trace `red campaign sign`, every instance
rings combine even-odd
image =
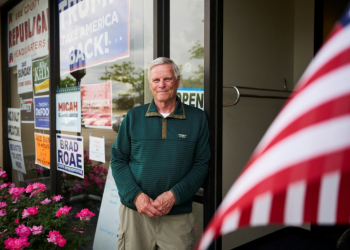
[[[111,82],[107,82],[99,84],[81,85],[81,101],[82,111],[83,123],[86,127],[99,128],[103,128],[110,129],[112,126],[112,99]]]

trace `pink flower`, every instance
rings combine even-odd
[[[46,198],[46,199],[40,202],[40,203],[44,205],[49,203],[52,201],[50,199]]]
[[[30,216],[30,215],[25,208],[22,212],[22,219],[26,218],[26,217]]]
[[[32,185],[28,185],[26,188],[26,193],[31,193],[33,189],[33,186]]]
[[[62,237],[63,236],[59,234],[59,231],[53,230],[48,233],[50,234],[46,236],[50,238],[46,239],[49,240],[47,241],[56,244],[54,245],[59,245],[59,247],[63,247],[66,243],[66,240]]]
[[[1,185],[0,188],[1,189],[3,189],[9,186],[11,184],[9,183],[5,183]]]
[[[33,207],[35,206],[31,207],[30,207],[23,210],[22,214],[22,218],[25,218],[29,216],[30,215],[36,215],[38,212],[38,207]]]
[[[75,193],[81,192],[83,188],[82,187],[80,184],[76,184],[73,189],[72,191],[77,192]]]
[[[27,227],[23,224],[22,224],[18,226],[15,230],[17,234],[21,237],[28,237],[30,235],[31,231],[30,227]]]
[[[38,182],[39,183],[34,183],[33,186],[34,189],[40,189],[40,191],[45,191],[46,189],[46,185],[42,183]]]
[[[33,235],[37,235],[42,233],[43,226],[42,225],[40,226],[33,226],[31,229]]]
[[[52,199],[53,200],[57,202],[59,202],[63,197],[60,195],[56,195],[58,196],[53,196]]]
[[[7,207],[7,203],[5,202],[0,202],[0,208],[2,208]]]
[[[41,183],[35,183],[31,185],[28,185],[26,191],[28,193],[32,192],[33,193],[29,196],[32,197],[33,195],[40,194],[38,193],[42,192],[46,190],[46,185]]]
[[[67,174],[66,173],[62,173],[61,177],[62,175],[62,178],[66,178],[67,176]]]
[[[56,217],[59,217],[63,214],[68,215],[69,211],[72,207],[69,207],[65,206],[60,208],[59,209],[56,213]]]
[[[77,218],[80,218],[80,220],[87,221],[89,221],[91,217],[95,216],[95,214],[87,209],[82,209],[79,214],[78,212],[76,215]]]
[[[1,169],[0,170],[0,177],[2,178],[6,178],[7,177],[7,173]]]
[[[84,233],[85,231],[83,231],[83,228],[81,228],[79,230],[76,227],[73,228],[73,231],[76,231],[78,232],[81,233],[81,234]],[[80,231],[79,230],[80,230]]]
[[[19,219],[15,219],[14,223],[15,222],[17,224],[19,224]]]
[[[4,209],[0,209],[0,216],[2,217],[6,215],[6,210]]]
[[[97,185],[101,184],[102,182],[102,181],[97,175],[94,179]]]
[[[37,173],[40,174],[38,175],[43,174],[44,170],[43,167],[39,166],[37,166]]]
[[[22,250],[24,248],[29,246],[30,244],[27,237],[13,238],[8,237],[8,239],[4,241],[5,245],[5,249],[16,250]]]
[[[13,187],[11,187],[8,192],[13,195],[12,196],[11,198],[15,198],[16,196],[18,199],[25,190],[25,188]]]

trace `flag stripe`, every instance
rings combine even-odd
[[[270,219],[271,223],[280,223],[282,220],[283,222],[284,214],[284,209],[280,209],[284,207],[286,196],[286,191],[284,190],[281,192],[276,192],[273,198],[271,211],[270,214]]]
[[[268,224],[272,201],[272,194],[271,192],[267,192],[267,193],[260,195],[256,197],[253,203],[253,206],[252,213],[250,221],[250,225],[255,226],[260,225],[264,225]]]
[[[349,186],[350,180],[350,170],[347,172],[343,172],[341,178],[339,188],[337,211],[337,221],[338,221],[345,224],[346,223],[350,223],[350,209],[347,210],[343,208],[350,208],[350,201],[349,194],[350,190]],[[349,163],[346,167],[350,168]]]
[[[317,221],[317,216],[319,199],[320,183],[320,181],[315,180],[315,182],[313,183],[309,183],[309,184],[306,191],[305,201],[304,212],[304,216],[303,221]]]
[[[239,221],[241,216],[240,210],[237,209],[232,212],[226,215],[225,221],[223,221],[221,229],[221,234],[222,233],[224,234],[236,229],[237,228],[238,228]],[[218,233],[216,234],[220,233],[220,231],[215,232]]]
[[[250,205],[243,207],[240,208],[241,212],[241,214],[239,222],[239,227],[241,227],[249,225],[250,221],[251,214],[252,210],[252,206]]]
[[[288,187],[286,200],[285,211],[285,215],[284,222],[287,224],[294,225],[298,225],[302,223],[303,219],[303,212],[304,202],[306,187],[307,183],[303,180],[292,184]]]
[[[336,213],[337,207],[338,191],[339,185],[340,175],[339,171],[337,171],[333,173],[324,174],[326,175],[322,178],[320,195],[320,199],[318,215],[318,223],[333,224],[336,222]]]

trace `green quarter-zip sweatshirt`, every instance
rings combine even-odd
[[[170,190],[175,194],[176,203],[169,214],[179,214],[192,212],[192,198],[203,183],[208,171],[208,163],[210,156],[208,123],[204,112],[197,108],[184,104],[177,96],[177,104],[175,110],[165,118],[159,113],[153,99],[150,104],[143,105],[129,110],[121,125],[116,139],[111,150],[111,163],[112,173],[118,189],[122,204],[132,209],[137,210],[134,204],[135,198],[142,191],[154,200],[162,193]]]

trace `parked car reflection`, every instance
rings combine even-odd
[[[112,127],[115,132],[118,132],[121,124],[126,114],[125,113],[123,114],[114,116]]]

